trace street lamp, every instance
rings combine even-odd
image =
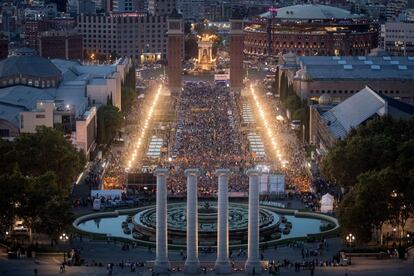
[[[59,238],[62,242],[66,242],[69,238],[64,232]],[[66,251],[64,251],[64,260],[63,262],[65,265],[66,261]]]
[[[68,240],[69,238],[64,232],[60,237],[59,239],[64,242]]]
[[[347,241],[350,247],[351,247],[353,242],[355,241],[355,237],[354,235],[350,233],[350,234],[347,235],[346,238]]]

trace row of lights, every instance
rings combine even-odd
[[[126,171],[129,171],[135,162],[137,155],[138,151],[142,145],[151,119],[156,105],[157,105],[162,89],[162,86],[160,85],[156,93],[153,101],[148,112],[143,126],[141,132],[141,134],[135,144],[130,158],[127,163],[126,167]]]
[[[250,89],[251,93],[255,102],[256,107],[259,113],[261,121],[262,121],[266,130],[266,133],[270,142],[271,142],[274,151],[275,151],[278,158],[283,168],[285,168],[288,161],[284,159],[282,154],[280,150],[274,134],[271,127],[267,121],[265,112],[264,112],[257,95],[251,84]]]

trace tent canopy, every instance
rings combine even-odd
[[[333,211],[334,198],[335,197],[328,193],[324,195],[323,195],[320,202],[321,206],[321,212],[325,213]]]

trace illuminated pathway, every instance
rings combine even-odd
[[[264,143],[267,146],[266,151],[273,157],[272,167],[286,176],[287,183],[290,187],[302,192],[306,192],[310,190],[310,180],[308,172],[305,166],[305,158],[303,146],[291,129],[284,124],[279,122],[276,115],[271,107],[272,98],[266,98],[265,102],[260,94],[256,91],[252,84],[250,87],[250,94],[255,107],[255,114],[258,114],[256,120],[263,129]]]
[[[251,85],[250,88],[250,92],[252,96],[257,112],[259,115],[259,120],[257,120],[264,128],[266,135],[268,144],[271,144],[274,156],[277,156],[280,165],[281,164],[284,168],[288,162],[283,157],[280,147],[280,143],[278,142],[278,138],[276,134],[273,130],[267,118],[269,115],[266,114],[264,110],[265,110],[265,106],[261,104],[261,102],[259,98],[256,93],[255,88],[254,90],[253,85]]]
[[[133,145],[133,149],[130,156],[129,157],[126,165],[125,170],[128,171],[135,165],[137,160],[138,152],[142,146],[143,143],[147,133],[149,125],[153,116],[154,110],[156,107],[159,101],[160,96],[162,91],[162,86],[160,85],[157,90],[149,109],[147,113],[146,120],[145,118],[144,123],[141,128],[141,133],[138,138],[136,142]]]

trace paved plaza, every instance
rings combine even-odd
[[[9,260],[3,251],[0,257],[0,275],[34,275],[34,269],[37,268],[39,275],[107,275],[107,271],[106,267],[108,263],[113,263],[114,267],[112,275],[151,275],[151,273],[142,267],[138,267],[135,272],[131,272],[129,267],[120,268],[119,263],[140,262],[150,261],[155,259],[155,250],[149,252],[148,249],[140,248],[131,249],[127,251],[122,250],[122,243],[111,243],[91,241],[83,239],[83,242],[75,241],[72,246],[78,248],[82,248],[82,258],[84,258],[86,263],[98,262],[102,263],[102,267],[89,266],[71,267],[66,267],[66,271],[62,273],[59,271],[63,256],[58,256],[38,257],[34,259]],[[372,258],[353,258],[352,265],[345,267],[316,267],[313,275],[349,275],[414,275],[414,248],[409,251],[409,255],[407,260],[390,259],[380,260]],[[302,261],[301,252],[301,248],[296,248],[286,246],[275,249],[271,249],[264,251],[263,255],[266,260],[284,261],[285,258],[291,261]],[[328,248],[323,251],[319,259],[324,260],[329,260],[340,249],[340,239],[328,239]],[[206,266],[212,268],[216,257],[216,253],[200,253],[199,256],[202,267]],[[169,256],[173,269],[177,265],[183,266],[184,262],[180,251],[169,251]],[[277,275],[311,275],[311,271],[307,270],[296,272],[293,267],[287,268],[282,267]],[[236,257],[232,258],[237,266],[244,263],[246,257]],[[313,243],[304,244],[304,249],[311,249],[317,245]],[[185,275],[181,272],[175,272],[171,275]],[[244,273],[236,272],[230,275],[245,275]],[[215,275],[215,272],[206,272],[206,275]],[[264,272],[260,275],[269,275],[269,272]],[[239,252],[233,252],[234,257]],[[204,276],[204,271],[199,273]]]
[[[155,259],[155,253],[142,249],[132,249],[129,251],[122,251],[120,243],[116,245],[99,242],[91,242],[83,241],[83,247],[84,251],[83,255],[88,256],[85,260],[91,260],[102,261],[103,267],[89,267],[85,266],[75,267],[67,267],[63,275],[107,275],[106,265],[111,262],[115,264],[112,275],[151,275],[151,273],[139,267],[135,272],[131,272],[128,267],[122,268],[118,267],[119,262],[151,260]],[[354,258],[352,266],[342,267],[316,267],[314,275],[414,275],[414,249],[412,249],[407,260],[402,261],[395,259],[381,260],[361,258]],[[57,257],[37,258],[34,260],[8,260],[3,253],[0,258],[0,275],[34,275],[34,269],[37,268],[39,275],[56,275],[60,274],[59,267],[63,257]],[[296,249],[287,247],[283,247],[276,250],[265,251],[265,256],[270,259],[275,259],[280,260],[282,255],[285,258],[301,260],[300,249]],[[295,272],[293,267],[291,268],[282,268],[278,275],[311,275],[309,270]],[[201,254],[200,257],[202,264],[206,263],[213,264],[215,259],[215,254]],[[169,256],[173,263],[179,261],[181,256],[179,252],[170,252]],[[327,250],[326,255],[333,253],[334,248]],[[244,275],[246,274],[236,272],[231,275]],[[206,275],[215,275],[215,272],[207,272]],[[335,244],[337,240],[329,240],[329,243]],[[183,275],[185,274],[176,272],[171,275]],[[266,271],[260,275],[269,275]]]

